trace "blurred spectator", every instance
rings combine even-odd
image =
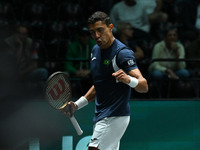
[[[150,36],[148,34],[150,30],[150,24],[151,22],[162,21],[162,13],[157,14],[157,12],[153,10],[156,6],[155,0],[150,0],[152,1],[148,3],[145,1],[139,0],[141,1],[131,0],[124,0],[120,2],[116,4],[115,4],[111,10],[110,14],[111,20],[114,25],[114,26],[118,26],[120,22],[129,22],[132,26],[133,27],[135,32],[136,32],[135,36],[140,36],[143,38],[148,38],[145,36]]]
[[[168,14],[162,11],[163,3],[162,4],[163,0],[151,0],[147,1],[143,0],[139,0],[137,1],[143,3],[144,6],[145,4],[145,8],[148,14],[149,14],[148,18],[150,23],[152,24],[153,23],[159,23],[166,22],[168,18]]]
[[[150,1],[142,0],[121,0],[123,1],[117,3],[113,6],[111,10],[110,15],[111,20],[114,25],[114,27],[118,26],[120,22],[126,22],[130,23],[133,28],[134,32],[134,35],[132,39],[145,51],[145,55],[149,57],[150,59],[152,49],[155,42],[155,40],[151,33],[150,34],[151,25],[157,23],[164,21],[166,21],[167,17],[166,15],[161,12],[157,11],[157,5],[156,0],[148,0]],[[114,28],[113,31],[115,32],[116,29]]]
[[[178,11],[177,13],[177,8],[176,4],[177,0],[158,0],[156,1],[160,1],[161,5],[160,3],[160,11],[162,11],[162,12],[167,14],[168,17],[167,22],[169,22],[173,24],[176,24],[177,22],[177,15]]]
[[[74,42],[70,44],[66,53],[66,58],[69,59],[77,59],[75,58],[89,60],[91,56],[91,52],[94,45],[96,44],[94,40],[91,39],[89,31],[87,27],[82,27],[78,33],[78,37]],[[89,61],[76,61],[74,62],[70,61],[65,63],[65,71],[69,73],[71,77],[83,79],[76,83],[77,85],[78,83],[82,89],[82,92],[87,91],[90,86],[91,86],[90,71],[90,65]],[[82,86],[83,84],[85,88],[82,88]],[[79,90],[80,92],[80,89]]]
[[[163,85],[164,79],[168,79],[169,78],[178,80],[179,78],[182,79],[188,78],[190,76],[189,71],[184,68],[186,68],[186,64],[185,61],[156,61],[152,63],[149,68],[150,74],[151,77],[156,80],[160,80],[156,83],[158,83],[158,88],[161,90]],[[178,59],[185,58],[185,52],[184,48],[182,44],[178,42],[178,37],[177,30],[174,28],[169,28],[168,30],[167,28],[165,35],[164,40],[161,41],[157,43],[154,47],[152,56],[152,60],[157,59]],[[163,91],[160,91],[161,96]]]
[[[162,22],[166,22],[166,21],[171,23],[173,24],[177,22],[177,11],[176,0],[155,0],[156,2],[156,6],[153,13],[152,13],[150,17],[153,17],[153,21]]]
[[[156,0],[156,8],[155,8],[153,13],[150,16],[150,18],[158,18],[156,19],[152,19],[156,21],[152,22],[151,23],[151,33],[155,40],[160,41],[162,39],[163,35],[163,31],[165,30],[166,26],[172,25],[176,25],[178,20],[177,17],[177,13],[176,0]]]
[[[90,38],[90,36],[88,28],[84,27],[82,28],[81,28],[78,34],[78,38],[73,42],[69,45],[66,55],[66,58],[75,58],[86,59],[90,59],[90,57],[91,51],[94,45],[96,44],[95,41]],[[87,77],[90,71],[89,67],[90,68],[89,62],[85,62],[79,61],[81,62],[66,62],[65,67],[65,71],[69,72],[71,76],[80,77]]]
[[[199,59],[200,57],[200,32],[199,34],[199,38],[191,43],[188,47],[187,56],[190,59]],[[200,62],[189,62],[188,65],[189,70],[190,68],[189,72],[190,71],[192,76],[195,77],[200,77]]]
[[[181,40],[184,44],[184,46],[186,42],[190,42],[196,39],[197,39],[198,35],[198,30],[196,26],[196,21],[199,19],[197,14],[198,10],[199,9],[197,9],[200,2],[200,0],[180,0],[177,2],[178,14],[179,32],[180,38]]]
[[[134,40],[132,40],[132,39],[134,32],[134,31],[130,23],[122,22],[118,25],[117,29],[117,33],[116,31],[119,40],[129,47],[129,48],[133,50],[136,58],[138,60],[142,60],[140,59],[144,58],[144,53],[142,49],[138,46]]]
[[[44,88],[45,83],[48,76],[48,71],[44,68],[39,68],[38,65],[38,60],[37,49],[39,45],[38,44],[33,42],[32,40],[28,35],[28,29],[26,26],[22,25],[18,25],[14,34],[6,38],[5,38],[4,42],[6,43],[12,54],[16,59],[16,62],[18,66],[19,70],[19,78],[24,81],[29,83],[31,89],[32,88],[40,88],[38,89]]]
[[[198,3],[197,12],[196,23],[195,24],[196,28],[200,31],[200,3]]]
[[[149,26],[148,15],[144,8],[144,7],[145,6],[140,3],[138,3],[134,0],[122,0],[122,1],[114,5],[112,9],[111,10],[110,15],[112,23],[117,27],[120,22],[127,22],[131,23],[131,25],[135,28],[139,29],[145,32],[148,32],[149,30]]]
[[[141,4],[143,3],[137,3],[137,1],[135,0],[122,0],[122,1],[117,3],[113,6],[111,10],[110,15],[111,20],[114,25],[113,31],[114,33],[116,32],[116,28],[119,24],[121,22],[129,22],[132,26],[134,30],[135,34],[134,38],[136,42],[139,41],[148,41],[148,43],[151,39],[151,36],[148,34],[150,27],[148,16],[147,12],[145,10],[144,5]]]
[[[58,6],[58,21],[66,21],[68,25],[69,26],[73,26],[78,24],[82,22],[83,20],[83,15],[82,8],[78,0],[68,0],[70,1],[65,1],[61,2]]]

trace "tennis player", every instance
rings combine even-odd
[[[72,101],[68,103],[72,108],[70,112],[64,111],[65,114],[70,117],[77,110],[82,108],[95,99],[95,105],[94,128],[92,138],[89,144],[88,150],[119,150],[120,140],[125,132],[130,120],[130,110],[128,101],[129,101],[131,93],[131,88],[134,88],[137,92],[144,93],[148,92],[148,87],[146,79],[142,75],[136,64],[135,57],[133,51],[123,44],[113,36],[112,29],[113,31],[113,25],[110,20],[109,16],[105,12],[96,11],[88,20],[88,26],[92,37],[97,43],[93,48],[91,56],[91,71],[93,79],[94,84],[87,93],[75,102]]]

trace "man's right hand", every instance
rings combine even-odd
[[[166,70],[166,71],[168,75],[169,78],[174,79],[179,79],[179,77],[175,74],[173,70],[169,69]]]
[[[171,42],[171,49],[175,52],[176,58],[179,58],[179,53],[178,48],[179,50],[177,43],[175,42]]]
[[[78,108],[78,107],[73,101],[69,101],[71,102],[68,102],[66,106],[61,110],[62,113],[68,117],[72,117],[74,113]]]

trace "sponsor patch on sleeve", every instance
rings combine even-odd
[[[133,59],[131,59],[127,61],[128,66],[133,66],[135,64]]]

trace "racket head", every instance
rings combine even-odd
[[[49,105],[53,107],[54,109],[61,110],[67,107],[67,102],[71,100],[71,95],[72,89],[71,91],[71,86],[70,82],[66,73],[58,71],[58,72],[53,73],[48,79],[46,83],[45,93],[45,97]]]

